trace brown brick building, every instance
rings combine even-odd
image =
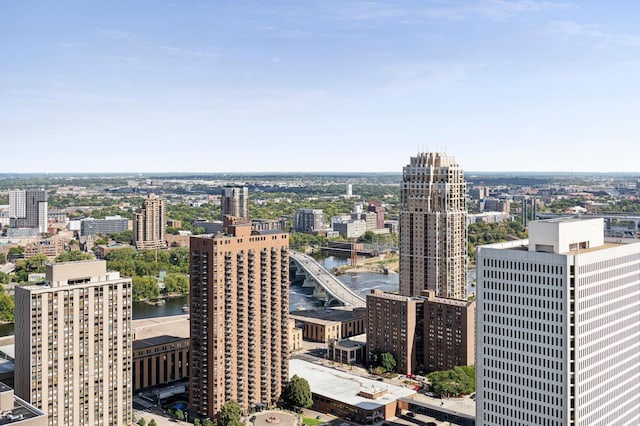
[[[396,368],[398,372],[406,374],[415,374],[417,367],[417,363],[422,357],[422,344],[418,325],[418,318],[422,318],[422,299],[383,292],[379,290],[373,290],[366,297],[367,329],[367,360],[371,362],[373,355],[378,352],[389,352],[396,358]]]
[[[451,369],[456,366],[469,365],[474,365],[475,347],[474,341],[475,333],[475,301],[467,301],[435,297],[435,292],[427,291],[424,303],[424,370],[428,372]]]
[[[272,405],[279,399],[283,386],[288,380],[289,243],[288,234],[277,231],[251,231],[251,223],[240,223],[226,227],[226,232],[210,236],[192,237],[190,245],[191,261],[190,273],[191,281],[190,312],[191,317],[190,396],[192,409],[204,417],[214,417],[226,401],[237,400],[246,412],[256,404]]]

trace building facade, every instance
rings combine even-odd
[[[366,312],[365,308],[340,307],[338,308],[310,310],[303,310],[290,313],[290,318],[295,320],[296,326],[302,329],[304,340],[327,343],[333,340],[340,340],[366,333],[365,324]]]
[[[322,209],[297,209],[294,216],[293,227],[296,232],[313,232],[325,228],[324,221],[324,214]]]
[[[395,358],[397,371],[404,374],[414,374],[417,370],[417,361],[422,358],[422,343],[421,338],[422,328],[422,300],[415,298],[388,293],[373,289],[366,297],[367,329],[366,335],[367,341],[367,358],[370,363],[375,353],[390,352]]]
[[[10,227],[15,228],[33,228],[38,230],[37,233],[46,233],[48,226],[48,213],[47,192],[43,190],[13,190],[9,192],[9,209]]]
[[[462,168],[456,163],[454,158],[442,153],[426,152],[410,158],[410,163],[403,168],[403,179],[401,189],[400,234],[400,293],[407,296],[419,296],[422,290],[433,290],[436,296],[457,299],[466,299],[467,273],[467,263],[466,186]]]
[[[165,237],[166,223],[166,205],[165,200],[159,198],[154,194],[149,194],[148,198],[143,201],[140,211],[133,214],[133,240],[134,244],[137,249],[149,249],[166,248],[167,245]]]
[[[108,216],[104,219],[96,219],[90,218],[81,220],[80,236],[84,236],[101,234],[106,235],[113,233],[119,233],[129,229],[129,220],[118,216]]]
[[[15,287],[16,316],[15,327],[15,371],[16,394],[47,414],[49,425],[97,425],[130,424],[132,417],[132,340],[131,331],[132,299],[131,278],[123,278],[116,272],[107,272],[105,261],[98,260],[51,264],[46,268],[46,285]]]
[[[602,219],[554,219],[529,223],[529,239],[483,246],[478,253],[477,334],[477,425],[543,425],[547,426],[640,424],[640,268],[640,243],[626,244],[604,242]]]
[[[221,198],[221,216],[224,217],[225,215],[249,219],[249,203],[248,188],[245,186],[224,186]]]
[[[435,371],[449,370],[456,366],[475,365],[475,301],[467,301],[435,297],[434,291],[427,291],[424,300],[424,369],[427,373]]]
[[[189,322],[188,315],[142,319],[132,321],[133,337],[132,351],[133,367],[133,392],[137,393],[151,388],[168,385],[188,380],[189,376]]]
[[[237,400],[246,412],[256,404],[272,405],[277,401],[288,378],[289,251],[288,234],[277,231],[252,231],[250,222],[227,226],[226,232],[212,236],[192,237],[190,245],[191,260],[190,275],[190,313],[191,319],[190,396],[192,408],[203,417],[214,417],[226,401]]]

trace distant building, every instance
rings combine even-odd
[[[108,216],[103,219],[96,219],[90,218],[81,220],[80,235],[84,236],[101,234],[106,235],[113,233],[119,233],[129,229],[129,220],[118,216]]]
[[[352,184],[348,183],[350,184],[347,184],[345,196],[348,198],[351,198],[353,196],[352,191]]]
[[[227,226],[225,232],[209,236],[195,236],[191,238],[190,295],[191,338],[190,357],[190,397],[192,409],[201,416],[214,417],[228,400],[237,400],[245,412],[257,404],[269,406],[277,402],[281,395],[283,386],[288,381],[289,327],[289,245],[288,234],[280,231],[252,231],[250,222]]]
[[[172,219],[168,219],[167,222],[167,226],[170,227],[177,228],[181,228],[182,226],[181,220]]]
[[[380,201],[370,201],[368,204],[368,211],[376,214],[376,228],[381,229],[385,227],[385,210]]]
[[[48,213],[47,192],[43,190],[13,190],[9,192],[9,206],[10,227],[15,228],[30,228],[37,229],[37,233],[43,234],[47,232],[48,224]]]
[[[214,234],[220,232],[222,232],[223,228],[223,221],[215,220],[193,220],[193,226],[197,228],[203,228],[205,234]]]
[[[605,241],[603,219],[564,218],[529,222],[529,239],[495,244],[479,247],[478,256],[476,391],[478,425],[514,425],[518,424],[556,426],[583,425],[635,425],[640,423],[640,243],[623,244]]]
[[[257,231],[278,230],[288,230],[288,222],[283,219],[252,219],[251,221],[252,225],[252,229]]]
[[[150,194],[144,201],[138,213],[134,213],[133,222],[133,240],[134,244],[137,249],[146,249],[167,248],[167,243],[165,238],[166,222],[166,205],[165,200],[159,198],[154,194]]]
[[[490,212],[489,211],[493,212],[497,212],[510,213],[510,209],[511,205],[510,201],[507,199],[488,198],[481,201],[482,209],[481,207],[480,211]]]
[[[116,272],[107,272],[105,261],[97,260],[49,264],[46,271],[46,285],[15,287],[15,372],[16,394],[48,414],[48,425],[122,425],[132,423],[131,342],[132,291],[130,278],[123,278]]]
[[[221,216],[224,217],[225,215],[244,218],[245,219],[249,218],[249,202],[248,188],[245,186],[224,186],[221,198]]]
[[[419,296],[423,290],[433,290],[438,297],[466,299],[467,285],[467,264],[466,185],[462,168],[456,163],[454,158],[444,153],[426,152],[410,158],[409,164],[404,167],[401,191],[400,226],[400,293],[407,296]]]
[[[493,211],[481,213],[473,214],[467,214],[467,224],[471,224],[480,222],[491,223],[499,223],[504,221],[510,219],[510,215],[508,213]]]
[[[67,213],[63,210],[48,210],[47,216],[49,222],[61,223],[65,223],[68,222],[68,218]]]
[[[297,232],[313,232],[325,228],[323,210],[319,209],[299,209],[295,212],[293,224],[293,229]]]
[[[361,220],[365,222],[365,227],[366,231],[377,230],[378,216],[375,212],[365,212],[353,213],[351,217],[355,220]]]
[[[64,252],[65,246],[63,240],[53,239],[44,239],[25,245],[24,248],[24,258],[27,259],[37,255],[44,255],[51,260]]]
[[[333,217],[332,220],[332,226],[333,230],[338,232],[342,236],[348,239],[353,238],[357,238],[363,235],[367,230],[367,225],[364,220],[350,219],[350,218],[345,220],[339,217]]]

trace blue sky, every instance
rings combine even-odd
[[[411,155],[428,150],[448,151],[468,171],[638,171],[640,154],[640,1],[491,0],[461,1],[241,1],[0,1],[0,169],[5,172],[105,172],[400,171]]]

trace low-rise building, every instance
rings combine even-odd
[[[290,318],[296,321],[296,326],[302,328],[303,339],[318,342],[322,342],[327,343],[333,340],[340,340],[365,333],[365,308],[341,307],[334,308],[297,311],[290,313]]]
[[[366,361],[366,335],[360,335],[354,337],[342,340],[333,340],[328,343],[327,352],[327,358],[333,361],[345,364],[351,364],[355,363],[362,364]]]
[[[185,380],[189,377],[189,322],[188,315],[144,319],[132,321],[133,343],[133,392],[136,393],[144,390]]]
[[[364,424],[368,424],[389,419],[395,416],[398,411],[398,399],[415,396],[415,390],[376,381],[298,359],[291,359],[289,363],[290,378],[294,375],[305,378],[309,383],[311,389],[313,401],[313,409],[331,414],[345,419]]]

